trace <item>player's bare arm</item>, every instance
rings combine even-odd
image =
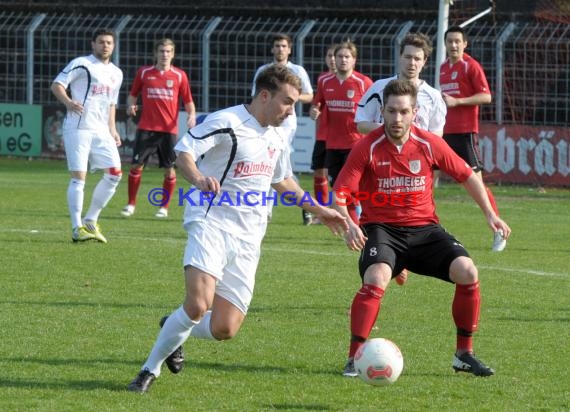
[[[116,128],[116,106],[114,105],[110,105],[109,108],[109,119],[108,124],[110,133],[114,139],[117,146],[119,148],[122,144],[121,138]]]
[[[184,105],[186,113],[187,113],[187,126],[189,129],[194,127],[196,124],[196,112],[195,103],[191,102]]]
[[[79,114],[83,114],[83,105],[80,103],[71,99],[68,95],[65,87],[61,83],[54,82],[51,87],[52,92],[59,102],[60,101],[66,107],[67,111],[72,112]]]
[[[511,229],[507,223],[497,216],[492,207],[488,197],[487,192],[480,178],[474,173],[462,184],[466,190],[475,201],[483,212],[487,220],[489,227],[492,229],[493,233],[500,231],[502,231],[505,241],[511,235]]]
[[[129,95],[127,98],[127,108],[126,112],[127,116],[130,116],[135,117],[137,113],[138,109],[137,102],[137,97],[135,96]]]
[[[317,120],[319,117],[321,113],[320,107],[321,109],[321,104],[319,101],[319,103],[311,105],[309,112],[309,115],[312,120]]]
[[[214,177],[202,175],[197,166],[194,159],[191,154],[184,152],[180,152],[176,161],[176,165],[186,180],[192,184],[202,192],[212,192],[216,194],[220,192],[220,182]]]
[[[367,134],[371,132],[381,126],[381,124],[379,123],[368,121],[363,121],[361,122],[357,122],[357,129],[359,133],[363,134]]]
[[[313,201],[307,201],[307,195],[291,176],[282,181],[271,185],[277,192],[281,194],[285,193],[290,194],[294,197],[297,204],[300,204],[303,209],[316,215],[323,224],[327,225],[333,234],[338,235],[344,234],[348,229],[347,217],[341,215],[338,211],[319,205],[317,201],[311,198]]]
[[[468,97],[456,98],[446,93],[442,93],[442,96],[445,102],[447,107],[468,106],[476,106],[484,104],[489,104],[492,100],[492,96],[487,93],[478,93],[474,95]]]
[[[348,212],[347,206],[349,199],[344,194],[339,194],[335,191],[333,194],[333,201],[331,207],[342,215],[346,219],[348,226],[348,230],[345,232],[344,237],[347,246],[350,250],[359,251],[364,247],[367,238],[357,224],[353,222]]]
[[[302,102],[300,103],[308,104],[312,102],[314,97],[313,93],[303,93],[301,94],[300,95],[298,101]]]

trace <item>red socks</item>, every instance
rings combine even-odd
[[[128,177],[128,204],[135,206],[136,204],[136,200],[141,181],[142,169],[135,168],[130,170]]]
[[[457,328],[457,351],[466,351],[473,352],[472,333],[477,330],[479,318],[480,306],[480,297],[479,282],[476,283],[468,285],[462,285],[456,284],[456,289],[454,298],[452,304],[452,313],[455,324]]]
[[[493,209],[497,216],[499,216],[499,213],[497,205],[493,194],[489,187],[485,186],[486,191],[490,202]]]
[[[351,331],[352,337],[349,353],[349,357],[353,357],[356,351],[369,336],[372,329],[377,319],[384,290],[371,284],[364,284],[354,297],[351,308]]]
[[[176,185],[176,175],[172,175],[174,176],[165,176],[164,178],[163,185],[163,189],[169,194],[168,199],[164,199],[166,202],[161,207],[168,208],[170,200],[172,199],[173,192]]]
[[[328,179],[325,177],[314,177],[314,192],[317,200],[319,204],[324,205],[329,205],[329,190]]]

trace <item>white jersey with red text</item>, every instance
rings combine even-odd
[[[417,113],[414,124],[421,129],[430,131],[433,133],[442,133],[444,128],[447,109],[440,92],[422,80],[418,89],[417,104]],[[369,88],[358,104],[354,119],[355,123],[363,122],[365,121],[379,123],[383,123],[383,118],[381,112],[382,106],[383,92],[387,83],[398,78],[397,75],[392,77],[378,80]]]
[[[258,244],[264,236],[267,224],[267,204],[274,201],[266,197],[272,183],[277,183],[292,176],[287,131],[281,127],[263,127],[248,111],[245,105],[238,105],[209,114],[204,122],[188,131],[177,143],[174,151],[188,153],[197,161],[198,167],[203,176],[214,177],[220,182],[221,190],[216,196],[208,196],[194,188],[185,191],[178,201],[186,204],[184,219],[185,224],[194,221],[203,221],[246,241]]]
[[[63,125],[63,129],[72,129],[109,130],[109,116],[110,106],[118,103],[119,92],[123,78],[123,72],[111,62],[105,64],[93,55],[74,58],[53,81],[71,90],[71,99],[80,102],[83,106],[83,113],[67,112]]]

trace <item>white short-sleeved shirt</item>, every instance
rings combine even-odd
[[[197,162],[199,170],[203,175],[217,178],[221,185],[221,192],[210,201],[196,188],[186,190],[187,196],[179,197],[186,205],[184,218],[185,224],[194,221],[205,221],[246,241],[259,244],[265,233],[267,222],[267,196],[271,183],[277,183],[291,176],[292,171],[288,146],[288,131],[281,127],[261,126],[244,105],[238,105],[208,115],[204,122],[188,131],[179,141],[175,147],[177,153],[184,152],[189,153]]]
[[[109,130],[109,110],[111,105],[118,105],[119,92],[123,78],[123,72],[111,62],[106,64],[102,62],[93,55],[74,58],[54,80],[70,90],[72,99],[82,103],[84,109],[82,114],[67,112],[63,125],[63,129],[76,129]]]
[[[443,132],[447,109],[440,92],[422,80],[418,90],[417,105],[418,111],[414,123],[418,128],[434,132]],[[383,118],[381,113],[383,93],[385,87],[387,83],[398,78],[397,75],[389,78],[378,80],[369,88],[359,102],[354,119],[355,123],[366,121],[379,123],[383,123]]]

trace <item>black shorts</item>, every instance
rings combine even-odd
[[[328,173],[331,178],[331,183],[333,186],[339,174],[347,159],[351,149],[327,149],[326,152],[325,162],[325,166],[328,170]]]
[[[483,169],[483,165],[480,154],[479,149],[478,135],[475,133],[466,133],[462,134],[444,134],[443,138],[452,149],[463,159],[468,163],[475,172],[479,172]]]
[[[323,169],[325,168],[326,148],[326,142],[321,140],[316,140],[314,146],[312,154],[311,169],[314,170]]]
[[[176,156],[174,149],[177,140],[176,135],[169,133],[143,130],[137,129],[132,161],[132,165],[146,165],[152,155],[157,154],[159,161],[159,167],[164,168],[170,168],[174,167]]]
[[[460,242],[438,224],[414,227],[397,227],[379,223],[380,224],[367,224],[362,227],[364,233],[368,238],[359,258],[359,271],[362,279],[367,268],[373,264],[386,263],[392,268],[392,277],[397,276],[403,269],[407,269],[417,274],[433,277],[450,282],[449,269],[451,262],[456,258],[462,256],[470,257],[468,252]]]

